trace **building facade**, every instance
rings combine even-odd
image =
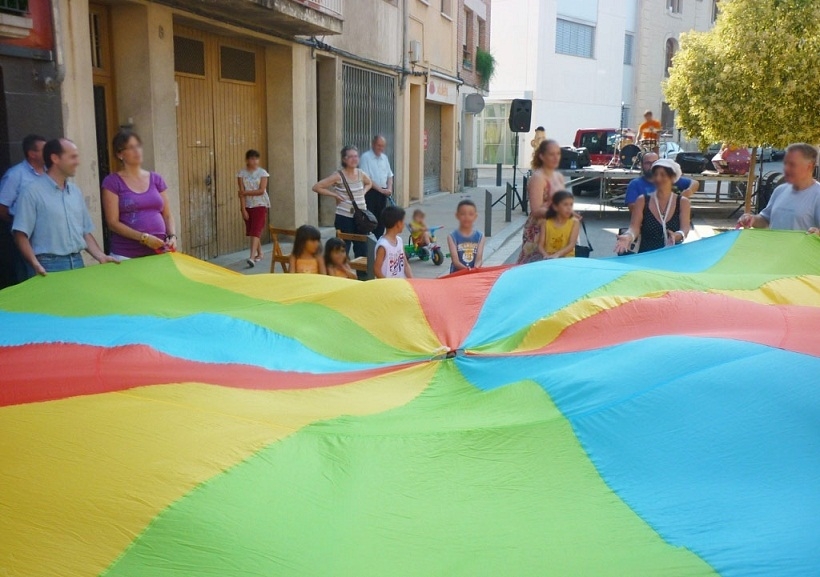
[[[627,33],[633,33],[638,0],[626,0],[617,3],[600,0],[495,0],[492,45],[496,48],[499,72],[492,81],[489,106],[479,122],[483,124],[479,133],[478,154],[483,164],[513,164],[514,137],[505,126],[512,98],[533,99],[532,129],[544,125],[548,138],[555,138],[562,144],[571,144],[577,129],[591,127],[616,127],[620,124],[621,104],[631,91],[625,87],[624,52]],[[530,134],[519,134],[522,161],[528,162]]]
[[[365,150],[374,134],[385,134],[395,174],[395,195],[400,204],[422,199],[425,193],[455,190],[458,90],[456,1],[386,0],[238,0],[112,0],[104,2],[53,0],[66,73],[59,84],[64,134],[77,142],[84,160],[77,178],[99,230],[103,230],[99,187],[102,177],[117,168],[109,143],[118,128],[131,128],[142,136],[146,167],[163,175],[168,184],[182,250],[199,258],[210,258],[242,249],[246,245],[235,181],[247,148],[258,149],[270,174],[271,224],[290,228],[306,223],[332,227],[334,206],[311,191],[312,183],[338,169],[340,147],[352,143]]]
[[[674,113],[665,102],[662,89],[662,81],[668,77],[668,70],[680,45],[680,35],[691,30],[704,31],[711,29],[717,17],[718,0],[666,0],[662,3],[641,0],[638,12],[639,28],[635,40],[633,98],[635,105],[629,112],[629,126],[636,126],[640,124],[644,110],[652,110],[657,118],[661,120],[665,132],[673,134],[676,140],[686,138],[674,130]]]
[[[404,99],[408,107],[407,145],[409,178],[407,183],[410,201],[422,200],[424,195],[441,191],[454,192],[456,188],[457,109],[460,84],[457,71],[458,50],[457,45],[457,0],[409,0],[408,45],[409,64],[414,74],[408,77],[409,89]]]
[[[458,61],[458,75],[462,82],[459,100],[459,141],[457,162],[460,188],[465,185],[465,170],[476,167],[477,161],[475,144],[478,124],[476,115],[465,108],[466,98],[471,94],[480,94],[483,98],[488,94],[489,82],[480,71],[478,61],[480,52],[491,54],[490,44],[491,14],[492,9],[491,0],[458,0],[458,41],[461,52]]]
[[[62,110],[58,85],[62,72],[55,54],[52,6],[49,0],[29,0],[25,2],[19,1],[0,1],[0,175],[10,166],[24,159],[20,143],[26,134],[35,133],[47,138],[53,138],[62,134]]]
[[[617,2],[602,0],[495,0],[492,34],[499,70],[492,82],[488,106],[478,119],[476,153],[479,165],[512,164],[515,137],[506,126],[510,101],[514,98],[533,99],[532,129],[540,125],[545,127],[547,136],[565,144],[572,144],[577,130],[583,128],[637,128],[646,109],[651,109],[670,131],[675,119],[663,101],[662,83],[683,31],[706,30],[713,26],[716,0],[625,0]],[[527,165],[532,133],[518,135],[521,153],[518,164]]]
[[[0,175],[23,159],[22,141],[27,134],[37,134],[48,139],[58,136],[62,133],[61,102],[58,87],[62,69],[59,65],[55,49],[52,7],[49,0],[0,0]],[[10,231],[11,222],[0,220],[0,289],[15,283],[16,278],[14,241]]]

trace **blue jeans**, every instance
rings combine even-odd
[[[83,268],[84,264],[80,252],[67,255],[41,254],[35,256],[39,262],[48,273],[59,272]],[[31,278],[36,274],[29,264],[28,268]]]
[[[359,234],[356,228],[354,218],[342,216],[337,214],[335,218],[335,228],[343,233],[352,234]],[[352,242],[346,241],[346,248],[349,253],[351,245],[352,244],[354,256],[357,257],[366,256],[367,252],[367,244],[364,242]]]

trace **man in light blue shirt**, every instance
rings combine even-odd
[[[768,228],[784,230],[802,230],[814,233],[820,232],[820,184],[814,178],[814,173],[818,160],[818,152],[814,146],[804,143],[798,143],[788,146],[784,160],[784,178],[786,182],[775,189],[766,207],[757,215],[743,214],[737,223],[745,228]]]
[[[44,276],[49,272],[60,272],[84,267],[80,252],[85,249],[100,263],[119,261],[103,253],[92,234],[93,225],[82,194],[78,187],[67,180],[75,175],[79,162],[79,154],[75,144],[65,138],[47,142],[43,149],[44,164],[47,172],[44,177],[33,181],[23,190],[15,205],[15,214],[12,228],[18,248],[30,268],[29,276],[36,274]]]
[[[43,161],[42,152],[46,139],[38,135],[30,134],[23,139],[22,146],[24,154],[24,160],[8,169],[0,180],[0,288],[13,285],[26,279],[27,275],[25,263],[14,242],[11,229],[15,204],[22,190],[31,182],[44,176],[45,172]]]
[[[372,182],[372,187],[367,193],[365,198],[367,207],[377,218],[379,222],[374,234],[377,238],[384,234],[384,227],[381,218],[381,214],[393,192],[393,173],[387,156],[384,152],[386,147],[386,139],[380,135],[376,135],[373,139],[371,149],[361,155],[359,166],[370,178]]]

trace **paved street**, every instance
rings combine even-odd
[[[485,231],[485,190],[490,190],[495,201],[504,191],[494,187],[468,189],[462,193],[450,194],[446,193],[428,196],[423,203],[412,204],[407,210],[406,223],[411,220],[413,211],[418,208],[424,210],[428,227],[443,226],[437,233],[437,240],[442,246],[442,250],[447,254],[446,241],[447,236],[457,224],[455,217],[456,207],[461,200],[468,198],[476,202],[480,214],[475,226],[480,230]],[[512,237],[517,235],[525,219],[520,210],[514,211],[511,223],[505,223],[505,212],[504,205],[500,203],[492,209],[491,224],[492,235],[488,237],[485,250],[485,261]],[[262,274],[270,272],[270,260],[273,245],[264,246],[266,258],[252,269],[246,264],[247,250],[222,256],[212,260],[212,263],[246,274]],[[411,265],[414,275],[419,278],[434,278],[449,273],[449,259],[439,266],[412,258]],[[335,234],[334,228],[329,227],[322,229],[323,239],[327,239]],[[283,243],[282,248],[286,255],[290,250],[290,244]],[[282,272],[277,265],[276,272]],[[406,232],[402,240],[407,238]]]
[[[463,193],[434,195],[426,198],[424,203],[411,205],[407,210],[407,222],[411,218],[413,210],[421,207],[425,212],[428,226],[444,226],[436,235],[446,255],[446,238],[456,225],[454,214],[458,202],[466,197],[474,200],[479,207],[479,218],[475,226],[484,231],[485,204],[484,191],[490,190],[495,201],[503,193],[502,189],[486,186],[467,190]],[[590,242],[593,248],[591,258],[605,258],[614,256],[613,249],[618,229],[628,225],[628,214],[626,210],[609,207],[600,214],[597,198],[580,197],[576,199],[576,209],[584,215]],[[490,266],[514,263],[520,248],[520,231],[526,219],[519,207],[513,210],[511,222],[506,224],[504,204],[499,203],[492,209],[491,224],[492,235],[488,237],[485,250],[485,265]],[[693,212],[693,230],[686,242],[692,242],[715,234],[716,229],[733,228],[736,218],[727,218],[734,208],[734,204],[726,203],[716,207],[694,207]],[[246,262],[247,252],[243,251],[214,259],[212,263],[246,274],[264,274],[269,272],[272,246],[268,244],[265,248],[266,259],[253,268],[249,268]],[[449,272],[449,258],[440,266],[413,258],[411,265],[415,278],[436,278]],[[322,230],[324,239],[334,235],[333,228],[326,228]],[[291,245],[283,243],[283,250],[287,255]],[[277,273],[281,272],[277,266]]]

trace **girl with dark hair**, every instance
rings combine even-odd
[[[559,144],[554,140],[542,140],[533,153],[531,164],[532,174],[528,179],[527,192],[529,200],[530,215],[523,229],[522,247],[517,264],[523,264],[540,260],[544,257],[538,247],[538,239],[543,221],[551,202],[551,196],[554,191],[563,190],[565,185],[563,175],[557,170],[561,157],[561,150]]]
[[[162,252],[175,250],[177,241],[174,222],[167,193],[167,186],[161,175],[142,169],[143,153],[141,138],[134,132],[124,130],[117,133],[113,140],[113,149],[122,166],[120,170],[107,176],[102,183],[103,215],[111,233],[110,252],[116,258],[131,258],[147,256]]]
[[[327,275],[355,280],[357,279],[357,274],[350,266],[349,261],[349,257],[345,243],[340,239],[336,237],[332,237],[327,241],[324,251],[324,258]]]
[[[250,238],[250,256],[247,260],[249,267],[253,267],[264,257],[260,239],[266,223],[270,200],[267,190],[269,173],[259,165],[261,154],[257,151],[252,149],[247,151],[245,156],[246,166],[237,173],[237,180],[242,213],[246,228],[246,236]]]
[[[573,208],[574,204],[574,198],[571,192],[562,190],[554,193],[539,235],[538,248],[542,256],[546,259],[551,259],[575,256],[575,249],[579,234],[579,222],[574,216]]]
[[[363,211],[366,207],[365,194],[373,186],[369,176],[359,169],[359,155],[357,147],[348,145],[341,150],[341,170],[337,171],[313,185],[313,191],[322,196],[332,197],[336,203],[335,228],[343,233],[358,234],[353,216],[354,206],[347,191],[348,187],[357,206]],[[352,245],[355,257],[365,256],[367,251],[365,242],[356,242]],[[349,242],[346,248],[350,248]]]
[[[325,264],[321,254],[321,238],[320,231],[314,227],[309,225],[302,225],[296,231],[293,249],[289,258],[289,273],[302,274],[326,274]]]
[[[630,226],[624,234],[618,236],[615,250],[619,255],[628,252],[632,243],[640,236],[639,254],[682,243],[690,231],[690,219],[691,207],[689,199],[677,193],[673,188],[674,184],[681,176],[680,165],[669,159],[662,159],[653,163],[651,171],[652,179],[656,187],[655,191],[637,199],[632,214]]]

